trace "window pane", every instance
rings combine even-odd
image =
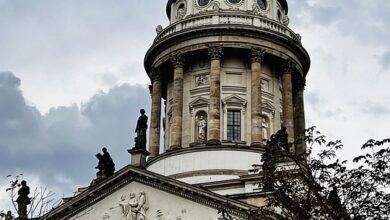
[[[241,139],[241,112],[239,111],[228,110],[227,121],[227,136],[228,140],[240,141]]]

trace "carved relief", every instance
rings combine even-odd
[[[176,19],[179,20],[183,19],[186,14],[187,10],[187,6],[185,1],[181,1],[176,5],[178,5],[177,10],[177,12]]]
[[[142,220],[151,219],[146,214],[147,211],[149,207],[148,208],[145,192],[140,192],[138,196],[137,197],[135,193],[131,192],[128,197],[124,195],[121,196],[121,199],[116,206],[110,208],[110,210],[119,210],[121,213],[124,220]]]
[[[283,18],[282,23],[287,26],[289,25],[290,20],[288,16],[286,14]]]
[[[220,3],[215,1],[213,3],[212,9],[215,11],[219,11],[220,9]]]
[[[265,16],[269,13],[270,9],[269,4],[270,6],[269,0],[259,0],[254,3],[253,2],[252,9],[254,14],[256,15]]]
[[[196,87],[208,85],[210,84],[209,75],[203,74],[205,75],[201,75],[195,76],[195,85]]]
[[[261,82],[261,88],[264,92],[265,91],[269,92],[270,91],[269,86],[269,81],[264,79],[262,79]]]
[[[244,4],[245,0],[225,0],[226,4],[233,7],[238,7]]]

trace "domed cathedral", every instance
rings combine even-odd
[[[310,65],[309,55],[301,45],[300,36],[289,29],[288,6],[286,0],[169,0],[166,9],[170,25],[163,29],[157,27],[157,36],[145,57],[145,68],[152,82],[152,108],[149,150],[151,154],[147,164],[148,170],[192,184],[203,184],[218,181],[230,181],[246,175],[253,164],[259,164],[267,140],[283,126],[287,128],[288,140],[292,145],[290,152],[302,155],[306,150],[303,140],[305,132],[305,121],[303,95],[306,75]],[[224,189],[218,186],[216,191],[222,194],[249,193],[249,189],[244,187]],[[163,146],[160,147],[160,114],[163,114]],[[160,109],[161,99],[165,100],[163,110]]]
[[[306,76],[310,65],[309,55],[301,44],[300,36],[289,29],[288,6],[286,0],[168,0],[166,10],[170,23],[166,28],[156,27],[157,36],[145,57],[145,68],[151,80],[152,109],[149,118],[149,148],[146,152],[145,130],[139,130],[135,148],[128,150],[131,155],[131,164],[110,175],[102,175],[105,165],[90,186],[79,189],[75,196],[66,199],[63,204],[45,215],[42,219],[94,220],[98,219],[165,220],[204,220],[237,219],[243,220],[256,219],[251,213],[265,204],[269,192],[260,187],[262,173],[251,172],[252,164],[261,164],[261,158],[272,135],[284,130],[284,143],[288,143],[290,153],[305,156],[306,147],[303,141],[305,132],[305,120],[303,96]],[[145,129],[147,117],[141,115],[143,123]]]

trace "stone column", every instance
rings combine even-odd
[[[303,79],[299,79],[299,80],[296,84],[296,86],[294,98],[295,113],[294,114],[295,130],[295,134],[296,142],[295,151],[296,155],[301,155],[304,159],[306,156],[306,144],[304,140],[305,134],[305,128],[306,130],[305,123],[304,102],[304,94],[305,80]]]
[[[221,115],[220,110],[221,96],[220,92],[221,88],[220,89],[221,62],[221,58],[223,54],[221,46],[213,46],[209,48],[209,55],[211,60],[210,81],[210,104],[208,114],[209,121],[208,122],[208,138],[207,145],[220,145],[221,143],[220,132],[221,134],[220,123],[220,119]]]
[[[287,128],[288,136],[288,141],[289,143],[293,143],[295,138],[294,131],[294,119],[293,106],[292,85],[292,77],[294,65],[291,60],[287,60],[284,65],[283,67],[282,74],[282,80],[283,94],[282,92],[283,100],[283,126]],[[290,150],[292,153],[294,150],[292,147]]]
[[[251,62],[251,146],[260,146],[263,139],[262,134],[262,96],[261,85],[262,63],[265,52],[265,50],[261,48],[252,48],[250,56]]]
[[[183,102],[183,88],[184,66],[185,61],[183,55],[179,52],[171,55],[171,61],[173,65],[174,69],[173,93],[172,115],[171,144],[170,149],[177,149],[181,148],[182,132],[182,124]]]
[[[149,147],[150,157],[154,157],[158,156],[159,152],[160,144],[160,132],[161,110],[161,94],[162,96],[161,86],[160,73],[156,71],[158,70],[153,69],[151,73],[152,89],[152,98],[151,115],[151,119]]]

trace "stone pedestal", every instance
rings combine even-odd
[[[265,50],[261,48],[252,48],[250,56],[251,64],[251,146],[261,146],[263,140],[262,133],[262,94],[261,85],[262,63],[265,52]]]
[[[221,98],[220,74],[221,70],[220,60],[223,54],[222,47],[218,46],[214,47],[209,47],[209,55],[211,60],[210,81],[210,102],[208,114],[209,119],[208,124],[208,136],[207,145],[221,145],[221,140],[220,136],[221,134],[221,126],[220,122],[221,114],[220,112]]]
[[[173,100],[174,100],[172,108],[172,117],[171,144],[170,149],[176,149],[181,148],[182,130],[182,125],[183,103],[183,86],[184,68],[184,64],[185,60],[181,53],[176,53],[171,56],[171,61],[174,67],[174,71],[173,94]]]
[[[289,59],[285,64],[283,70],[282,77],[283,95],[283,127],[284,125],[287,129],[288,137],[288,142],[290,143],[294,143],[295,136],[294,131],[294,119],[293,106],[292,85],[292,77],[294,65]],[[296,149],[292,148],[291,147],[290,151],[292,154],[295,150]]]
[[[144,168],[146,167],[146,159],[150,154],[147,150],[143,149],[134,148],[127,151],[131,154],[131,165],[134,166],[145,169]]]
[[[149,146],[149,150],[151,154],[152,155],[149,156],[154,157],[158,156],[159,152],[160,144],[160,132],[161,110],[161,88],[160,73],[155,70],[152,70],[152,96],[151,117],[150,135],[149,142],[150,142]]]

